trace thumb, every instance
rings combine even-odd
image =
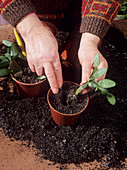
[[[82,84],[87,82],[91,75],[91,65],[88,61],[87,63],[83,63],[82,68]]]

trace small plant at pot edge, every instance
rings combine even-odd
[[[3,48],[4,54],[1,54],[0,59],[0,77],[2,77],[6,76],[10,74],[13,74],[16,78],[17,76],[22,74],[22,70],[20,66],[16,61],[17,58],[24,58],[24,57],[21,52],[18,45],[15,43],[11,43],[11,42],[7,40],[3,40],[3,46],[4,44]]]
[[[1,54],[0,57],[0,77],[3,77],[8,75],[11,74],[16,78],[20,76],[22,76],[23,72],[22,73],[22,69],[20,65],[17,61],[16,59],[21,58],[27,61],[23,54],[22,53],[17,43],[16,42],[12,43],[11,42],[7,40],[3,40],[3,47],[2,51],[4,51],[4,54]],[[44,74],[43,76],[38,76],[37,79],[40,80],[44,79],[46,78]]]
[[[103,67],[105,68],[97,69],[98,65],[99,67],[100,61],[100,56],[98,53],[94,58],[94,68],[93,73],[92,73],[90,78],[89,78],[88,82],[87,82],[83,84],[77,89],[75,94],[77,95],[84,89],[88,86],[89,87],[93,89],[95,89],[95,91],[99,90],[102,95],[105,95],[110,104],[115,105],[116,101],[116,100],[115,96],[111,93],[108,92],[108,89],[114,87],[116,84],[113,80],[107,79],[100,80],[99,82],[95,81],[96,78],[100,78],[101,77],[107,72],[107,68]]]

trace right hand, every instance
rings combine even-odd
[[[108,64],[106,60],[100,52],[99,53],[98,47],[101,41],[101,39],[96,35],[90,33],[84,32],[86,33],[83,33],[81,38],[80,45],[78,53],[79,60],[82,67],[82,78],[81,85],[87,82],[88,82],[89,79],[95,67],[94,66],[94,58],[96,54],[100,54],[100,63],[98,67],[96,68],[100,69],[106,67],[104,68],[108,68]],[[89,88],[85,88],[82,92],[84,94],[88,92],[93,89]],[[105,78],[106,74],[105,74],[101,77],[94,80],[99,81],[100,81],[100,80]]]
[[[63,83],[62,75],[62,71],[59,57],[58,50],[58,45],[56,40],[54,36],[51,31],[44,26],[41,22],[36,15],[37,14],[32,13],[23,18],[17,26],[18,29],[20,33],[24,40],[26,48],[27,58],[29,66],[32,71],[32,72],[36,72],[38,76],[40,76],[44,74],[44,71],[52,90],[54,94],[58,93],[59,87],[60,89]]]

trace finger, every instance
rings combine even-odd
[[[90,77],[91,73],[91,65],[88,61],[88,63],[83,63],[82,68],[82,83],[86,83]]]
[[[40,76],[42,76],[44,72],[43,71],[43,67],[35,67],[37,75]]]
[[[53,63],[55,74],[57,81],[59,89],[60,88],[61,88],[63,83],[62,72],[61,65],[59,59],[54,63]]]
[[[92,88],[86,87],[83,91],[82,89],[82,94],[84,94],[89,93],[87,92],[94,90]]]
[[[32,65],[29,61],[28,63],[29,67],[32,72],[36,72],[35,69],[34,65]]]
[[[27,53],[27,59],[29,67],[32,72],[35,72],[35,68],[33,64],[32,64],[30,60],[29,53]]]
[[[51,88],[54,94],[58,93],[58,88],[59,90],[58,86],[57,81],[53,67],[54,66],[50,63],[44,63],[44,65],[45,73],[49,82]]]

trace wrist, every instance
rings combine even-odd
[[[99,47],[102,41],[103,40],[99,39],[101,38],[96,35],[86,32],[84,33],[82,33],[82,37],[83,41],[87,43],[87,44],[91,44],[91,43],[97,46],[98,47]]]
[[[24,39],[25,38],[26,38],[34,27],[38,27],[42,26],[42,23],[41,22],[35,13],[31,13],[22,18],[20,22],[17,24],[17,28]]]

